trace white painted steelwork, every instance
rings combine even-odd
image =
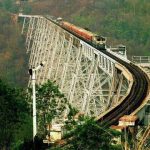
[[[132,61],[136,63],[150,63],[150,56],[132,56]]]
[[[26,38],[27,52],[30,52],[29,67],[39,65],[39,62],[46,61],[45,67],[44,71],[37,71],[36,74],[38,84],[42,84],[49,79],[56,82],[59,86],[61,91],[65,94],[70,103],[80,111],[90,116],[97,116],[104,112],[115,105],[126,94],[129,84],[129,82],[124,75],[121,70],[116,67],[117,62],[111,58],[80,39],[62,28],[48,19],[40,16],[35,16],[19,15],[24,18],[23,29],[23,33],[26,33]]]

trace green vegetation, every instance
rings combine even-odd
[[[18,1],[15,0],[4,0],[0,1],[0,8],[9,12],[13,13],[17,13],[21,11],[26,14],[31,13],[31,8],[28,3],[27,1],[19,1],[17,2],[19,3],[15,3]]]
[[[25,101],[26,97],[26,95],[24,91],[23,90],[12,87],[1,80],[0,81],[0,123],[0,149],[10,149],[11,145],[15,142],[19,140],[24,140],[24,138],[31,138],[29,132],[30,134],[30,128],[28,124],[27,126],[27,122],[28,122],[30,117],[29,117],[28,113],[29,111],[27,102]],[[23,130],[25,129],[27,131],[23,132],[21,130],[23,129]],[[25,128],[27,128],[28,126],[28,132]]]
[[[0,55],[1,59],[0,60],[0,72],[1,72],[0,76],[3,80],[7,80],[9,83],[14,84],[18,86],[26,86],[28,81],[27,70],[28,70],[27,66],[28,60],[27,61],[28,56],[26,54],[25,45],[25,41],[24,37],[21,34],[21,25],[14,21],[12,17],[11,13],[18,13],[20,9],[23,9],[24,13],[28,13],[31,12],[31,7],[28,5],[29,4],[24,2],[23,6],[18,4],[16,4],[16,0],[4,0],[0,1],[0,26],[1,24],[0,31]]]
[[[127,46],[128,56],[137,55],[150,55],[150,43],[149,39],[150,35],[150,1],[146,0],[89,0],[70,0],[72,1],[66,0],[59,0],[55,1],[49,0],[44,0],[42,1],[38,1],[31,4],[33,9],[32,12],[35,14],[49,14],[58,17],[63,17],[64,19],[69,21],[84,28],[88,28],[92,31],[104,36],[107,37],[107,41],[108,46],[115,46],[118,44],[123,44]]]
[[[149,51],[150,44],[149,40],[150,34],[150,24],[149,20],[150,8],[150,2],[146,1],[137,0],[137,1],[132,0],[128,1],[122,0],[95,0],[92,5],[84,9],[78,14],[74,14],[70,17],[73,22],[83,27],[86,27],[98,33],[102,34],[102,35],[107,37],[108,42],[109,43],[107,44],[112,46],[121,43],[127,46],[128,54],[129,55],[150,55],[150,49]]]
[[[54,82],[49,81],[41,85],[36,87],[37,91],[37,100],[36,98],[37,104],[37,108],[38,130],[38,135],[37,139],[39,146],[38,144],[38,149],[45,149],[40,139],[45,139],[46,135],[49,135],[49,131],[46,130],[47,126],[48,125],[52,124],[52,120],[56,118],[61,119],[64,111],[67,105],[69,111],[68,114],[67,119],[64,126],[64,130],[66,134],[64,134],[64,139],[66,142],[66,144],[62,146],[62,145],[57,144],[49,149],[56,150],[74,150],[78,149],[83,150],[85,149],[90,150],[94,149],[95,150],[101,150],[99,149],[106,150],[121,150],[121,145],[116,144],[115,138],[119,138],[121,134],[118,132],[108,128],[108,127],[102,125],[98,125],[96,121],[92,118],[87,117],[82,114],[81,114],[74,108],[70,105],[68,103],[66,99],[62,93],[58,90],[58,86],[56,86]],[[23,144],[19,148],[24,148],[28,147],[28,149],[32,149],[32,143],[28,142],[29,143],[27,145]],[[31,96],[29,94],[29,100]],[[74,116],[78,116],[78,120],[76,117]]]
[[[26,101],[25,93],[20,89],[15,88],[12,86],[21,86],[23,87],[27,85],[28,78],[27,71],[28,56],[26,55],[25,44],[25,40],[23,36],[21,36],[21,27],[19,24],[12,22],[10,13],[18,13],[21,9],[26,14],[30,13],[39,14],[46,14],[53,15],[57,17],[61,15],[64,19],[69,21],[84,28],[87,28],[94,32],[107,37],[108,45],[114,46],[121,43],[127,46],[129,56],[134,55],[150,55],[150,43],[149,39],[150,35],[150,2],[147,0],[85,0],[71,0],[73,1],[65,0],[46,0],[30,3],[25,2],[17,5],[14,0],[0,0],[0,59],[0,79],[0,103],[1,101],[0,110],[0,149],[10,148],[15,150],[20,149],[27,145],[28,149],[32,149],[32,120],[31,113],[29,113],[28,105]],[[69,114],[66,123],[67,133],[66,138],[72,138],[67,140],[67,144],[63,147],[56,147],[56,149],[83,149],[83,147],[87,149],[94,149],[95,145],[100,149],[107,149],[114,150],[121,148],[117,145],[113,145],[113,138],[119,136],[119,134],[107,128],[100,126],[98,126],[94,120],[90,118],[82,117],[77,121],[74,120],[73,115],[78,112],[75,109],[68,106],[72,110]],[[39,127],[40,134],[45,134],[45,126],[50,123],[54,117],[60,116],[65,107],[66,99],[64,96],[52,82],[48,81],[49,82],[37,88],[38,92],[37,97],[38,120],[40,124]],[[9,85],[5,84],[6,79],[11,84]],[[62,102],[62,105],[58,105],[58,101]],[[51,108],[47,107],[51,105]]]
[[[94,119],[90,118],[92,119],[85,119],[83,124],[82,121],[75,129],[71,134],[72,139],[68,141],[68,146],[67,144],[68,149],[73,150],[79,149],[82,150],[114,150],[114,144],[115,144],[114,140],[115,136],[116,138],[121,134],[116,131],[112,130],[108,128],[106,128],[102,125],[98,125]],[[115,146],[116,148],[116,145]],[[121,150],[121,147],[120,148]]]
[[[68,119],[65,126],[67,134],[64,137],[65,144],[63,144],[57,145],[51,148],[53,150],[78,150],[76,149],[83,150],[122,150],[122,148],[120,144],[119,143],[118,145],[116,140],[121,136],[121,133],[117,131],[111,129],[101,124],[102,125],[98,125],[96,121],[92,118],[86,117],[82,115],[83,116],[79,116],[78,120],[72,119],[69,117],[71,120]]]
[[[4,0],[0,2],[0,26],[1,24],[0,31],[0,73],[0,104],[1,102],[0,109],[0,149],[6,149],[17,150],[20,144],[24,143],[24,141],[32,140],[32,118],[29,112],[28,104],[26,101],[26,95],[24,90],[15,87],[25,87],[28,81],[27,68],[27,61],[28,63],[25,47],[25,42],[24,37],[20,35],[21,26],[12,20],[11,12],[18,12],[18,6],[15,5],[15,0]],[[9,82],[9,85],[4,82]]]
[[[25,45],[24,40],[24,39],[21,35],[20,30],[21,32],[21,28],[19,24],[14,24],[11,19],[11,17],[9,13],[5,11],[0,9],[0,25],[1,23],[0,32],[0,73],[1,71],[0,77],[3,79],[8,81],[9,83],[14,84],[18,86],[23,86],[27,85],[28,78],[27,73],[28,68],[27,67],[27,58],[26,51],[24,46]]]
[[[14,12],[14,13],[18,12],[19,8],[19,7],[15,5],[15,0],[3,0],[1,3],[1,7],[6,10],[10,12]]]
[[[37,1],[30,3],[24,1],[20,4],[16,5],[15,0],[4,0],[0,2],[0,21],[1,25],[0,34],[0,53],[1,59],[0,64],[1,76],[9,78],[7,80],[12,83],[16,83],[20,85],[25,85],[27,79],[25,73],[27,69],[27,62],[25,51],[24,43],[24,39],[25,38],[21,37],[19,24],[12,24],[9,14],[5,10],[12,12],[17,12],[22,8],[24,13],[44,14],[48,14],[53,15],[57,17],[61,15],[65,19],[84,28],[88,28],[92,31],[107,37],[107,45],[115,46],[118,44],[123,44],[127,46],[128,54],[129,56],[134,55],[150,55],[149,47],[150,47],[149,37],[150,35],[150,14],[150,2],[146,0],[140,1],[142,0],[103,0],[99,1],[99,0],[90,1],[86,0],[82,1],[76,0],[78,1],[59,0],[55,1],[49,0]]]
[[[98,150],[100,149],[105,150],[105,149],[112,150],[121,149],[121,145],[117,145],[113,138],[118,138],[121,134],[102,125],[98,125],[94,119],[80,115],[76,109],[71,107],[62,93],[58,90],[58,86],[54,85],[50,80],[44,84],[38,87],[37,88],[37,107],[38,125],[39,123],[38,132],[38,137],[35,138],[35,144],[36,150],[40,150],[45,149],[42,140],[50,133],[46,132],[46,125],[52,123],[52,119],[61,117],[63,112],[68,104],[68,110],[70,110],[68,114],[68,118],[65,124],[64,129],[67,131],[64,137],[67,143],[63,146],[60,147],[59,145],[51,148],[52,149],[68,150],[67,149],[73,150],[80,149],[80,150],[84,149],[91,150],[91,149]],[[29,105],[31,98],[30,94],[26,94],[24,90],[12,87],[1,80],[0,81],[0,103],[1,101],[0,110],[0,148],[6,149],[6,150],[11,148],[12,150],[33,149],[32,132],[32,118],[29,112]],[[74,115],[79,114],[77,119]]]
[[[42,85],[38,86],[37,86],[36,90],[37,92],[36,96],[37,108],[37,117],[39,126],[38,129],[38,134],[40,135],[44,135],[44,139],[45,138],[46,130],[47,125],[52,123],[52,120],[56,118],[61,118],[62,116],[62,114],[65,109],[67,104],[67,100],[64,95],[59,91],[58,86],[57,87],[54,83],[49,80],[47,82]]]

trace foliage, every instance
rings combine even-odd
[[[3,0],[1,3],[2,8],[10,12],[11,12],[15,13],[19,11],[19,7],[15,5],[15,1],[13,0]]]
[[[72,21],[76,24],[81,25],[79,26],[85,27],[85,26],[93,31],[94,31],[107,37],[107,44],[113,46],[114,46],[121,43],[127,46],[128,54],[129,55],[141,55],[150,55],[149,49],[150,45],[149,40],[150,32],[149,21],[146,24],[145,20],[149,20],[150,9],[150,2],[146,1],[137,0],[136,2],[133,0],[128,1],[120,0],[95,0],[91,6],[83,10],[78,14],[73,14],[72,17]]]
[[[68,117],[65,123],[64,128],[63,130],[65,131],[64,133],[63,140],[66,141],[64,144],[57,145],[52,147],[50,150],[78,150],[103,150],[122,150],[121,145],[118,144],[116,140],[116,139],[120,138],[121,134],[120,132],[110,129],[109,127],[103,124],[98,124],[95,118],[84,116],[84,114],[80,113],[74,108],[70,105],[69,106],[69,110]]]
[[[76,137],[74,138],[70,141],[69,140],[70,148],[71,149],[81,149],[79,150],[85,149],[89,150],[93,149],[97,150],[102,149],[102,150],[107,149],[105,150],[111,149],[112,144],[113,142],[113,138],[119,134],[110,129],[108,129],[102,126],[100,126],[93,120],[95,119],[87,119],[84,124],[82,124],[78,125],[76,129],[72,132],[72,136]]]
[[[27,3],[23,6],[22,10],[23,8],[23,13],[26,14],[30,14],[32,10],[31,6]]]
[[[150,33],[150,14],[150,2],[146,0],[129,0],[96,0],[92,1],[86,0],[81,1],[79,0],[74,0],[70,1],[66,0],[59,0],[55,1],[51,0],[36,1],[32,3],[25,2],[21,3],[24,5],[17,6],[15,3],[15,0],[0,0],[0,22],[1,26],[0,31],[0,58],[1,56],[0,65],[1,77],[5,78],[6,77],[9,82],[13,83],[17,83],[17,85],[26,85],[28,77],[27,74],[27,55],[25,54],[24,39],[20,33],[21,30],[19,25],[13,24],[12,23],[10,18],[10,14],[5,12],[4,10],[11,12],[17,12],[19,8],[17,7],[22,7],[25,12],[23,13],[45,14],[49,14],[57,17],[61,15],[66,20],[83,27],[83,28],[87,28],[94,32],[107,37],[107,44],[113,46],[119,44],[123,44],[127,46],[128,54],[129,56],[134,55],[150,55],[149,46],[150,48],[150,43],[149,39]]]
[[[121,145],[116,144],[115,138],[117,138],[120,136],[120,132],[115,131],[101,124],[102,125],[98,125],[96,121],[92,118],[82,116],[81,118],[80,116],[78,121],[76,121],[76,124],[65,137],[65,140],[67,140],[67,144],[66,144],[62,146],[57,146],[52,149],[56,150],[55,149],[65,150],[69,149],[70,150],[92,150],[121,150]]]
[[[16,85],[14,86],[26,86],[27,84],[28,77],[27,72],[28,68],[27,67],[27,58],[26,51],[24,45],[24,38],[25,37],[21,36],[21,29],[19,24],[14,24],[12,23],[10,14],[0,9],[0,25],[1,23],[0,32],[0,72],[1,72],[0,76],[3,80],[7,80],[9,83],[14,84]]]
[[[25,119],[24,117],[24,122],[18,129],[15,133],[14,138],[14,140],[12,144],[11,143],[11,148],[14,150],[19,150],[19,149],[22,150],[20,147],[24,146],[25,144],[26,146],[26,143],[30,142],[31,147],[32,145],[32,136],[33,138],[32,130],[33,132],[32,123],[33,123],[32,118],[30,114],[29,113]]]
[[[28,105],[26,101],[25,100],[25,95],[23,91],[23,90],[12,87],[8,85],[4,82],[1,79],[0,81],[0,104],[1,102],[0,109],[0,147],[3,148],[9,148],[10,145],[13,141],[17,132],[18,128],[20,128],[23,123],[24,125],[27,116],[28,110]]]
[[[128,54],[129,56],[134,55],[150,55],[149,46],[150,48],[150,43],[149,39],[150,35],[150,1],[146,0],[89,0],[82,0],[84,1],[76,0],[71,1],[67,0],[59,0],[55,1],[49,0],[44,0],[42,1],[38,1],[32,4],[33,12],[35,14],[48,14],[59,17],[61,13],[61,15],[64,19],[69,21],[84,28],[88,28],[92,31],[104,36],[107,37],[107,46],[115,46],[118,44],[123,44],[127,46]]]
[[[40,138],[36,136],[34,140],[34,144],[33,145],[33,140],[29,140],[29,139],[24,140],[24,142],[18,141],[18,143],[15,143],[17,144],[13,147],[11,148],[14,150],[45,150],[47,147],[48,146],[43,144],[43,139]]]
[[[54,85],[56,84],[54,83],[49,80],[47,82],[41,85],[36,87],[36,91],[37,91],[36,95],[37,111],[37,116],[39,127],[38,131],[40,132],[38,133],[44,134],[45,132],[46,126],[47,124],[51,124],[52,120],[57,117],[61,119],[62,112],[65,110],[67,102],[67,100],[64,95],[59,91],[58,86]]]
[[[26,55],[25,44],[25,40],[23,36],[21,34],[21,28],[20,24],[15,23],[12,21],[12,17],[10,13],[11,12],[16,13],[19,11],[19,7],[15,2],[17,1],[13,0],[2,0],[4,1],[0,1],[0,25],[1,23],[0,32],[0,58],[1,56],[0,63],[0,73],[1,71],[0,77],[4,80],[6,80],[12,84],[14,84],[18,86],[26,86],[27,84],[28,77],[27,72],[28,69],[27,68],[28,56]],[[23,5],[24,13],[28,13],[31,12],[31,7],[27,4],[29,3],[26,3]]]
[[[28,5],[28,1],[20,1],[17,5],[16,0],[2,0],[4,1],[0,1],[0,7],[5,10],[12,13],[20,13],[18,12],[23,11],[23,13],[27,14],[31,13],[31,9],[32,10],[29,4]]]
[[[79,112],[76,108],[72,107],[69,103],[68,105],[68,112],[69,110],[65,123],[65,127],[64,127],[66,132],[68,133],[69,130],[69,133],[72,129],[77,128],[75,127],[79,124],[78,123],[75,119],[75,116],[79,114]],[[80,120],[81,122],[82,118],[81,116]],[[65,132],[64,135],[65,137]]]

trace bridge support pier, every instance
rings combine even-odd
[[[125,96],[129,85],[128,79],[126,79],[122,73],[118,71],[118,69],[116,66],[117,62],[113,59],[103,53],[80,39],[62,28],[48,19],[40,16],[33,16],[21,15],[24,19],[22,33],[26,34],[26,41],[27,51],[30,55],[29,63],[29,67],[38,66],[40,62],[45,61],[46,63],[44,69],[46,70],[36,72],[37,80],[37,84],[42,84],[49,79],[55,82],[60,88],[60,89],[65,95],[70,103],[80,111],[90,116],[97,116],[104,112],[118,103],[119,100]]]

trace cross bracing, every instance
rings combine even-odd
[[[117,62],[111,58],[83,41],[77,37],[68,32],[44,17],[39,16],[23,16],[25,21],[24,20],[23,28],[22,32],[26,34],[26,40],[27,52],[30,53],[29,67],[33,67],[39,65],[42,61],[46,61],[45,67],[37,72],[36,73],[36,83],[41,84],[45,82],[49,79],[55,82],[59,87],[61,91],[65,94],[67,98],[70,103],[81,111],[88,115],[97,116],[104,112],[118,103],[119,100],[126,94],[129,84],[129,82],[119,70],[116,66]]]

